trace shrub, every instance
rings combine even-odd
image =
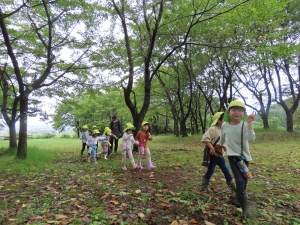
[[[48,139],[52,138],[56,136],[55,134],[48,133],[44,133],[46,134],[39,135],[35,138],[40,139]]]
[[[60,138],[71,138],[71,135],[67,134],[63,134]]]

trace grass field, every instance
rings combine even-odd
[[[151,151],[153,163],[157,166],[157,170],[121,171],[121,157],[120,146],[117,153],[113,153],[108,160],[98,159],[99,164],[88,163],[80,155],[81,141],[77,139],[64,139],[60,138],[44,139],[28,139],[28,156],[26,160],[15,160],[15,152],[6,153],[8,141],[0,141],[0,224],[140,224],[173,224],[272,224],[300,224],[300,152],[298,148],[300,137],[299,133],[288,133],[280,131],[256,131],[257,137],[255,142],[250,145],[253,159],[250,166],[253,177],[248,184],[248,195],[255,218],[250,220],[242,217],[241,210],[230,204],[234,196],[230,191],[218,167],[211,180],[209,192],[200,192],[201,179],[207,169],[201,165],[203,144],[200,143],[201,136],[193,136],[186,138],[177,138],[173,136],[154,136],[154,140],[149,145]],[[126,167],[130,169],[130,163],[128,158]],[[143,163],[146,168],[145,158]]]

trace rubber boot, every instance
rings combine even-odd
[[[203,178],[202,180],[201,191],[206,191],[208,189],[209,181],[209,180],[204,177]]]
[[[232,204],[236,206],[237,208],[241,208],[241,204],[237,195],[235,195],[235,197],[232,202]]]
[[[243,213],[243,216],[247,218],[251,218],[252,216],[252,215],[249,203],[248,202],[248,198],[246,193],[242,193],[244,194],[238,196],[239,201],[241,204],[242,209]]]
[[[141,160],[139,160],[138,163],[138,167],[139,169],[143,169],[142,165],[141,164]]]
[[[227,183],[228,187],[230,188],[232,192],[236,193],[236,186],[234,182],[232,181],[228,182]]]
[[[151,170],[156,168],[156,166],[153,166],[152,161],[151,160],[147,160],[148,170]]]
[[[84,150],[81,150],[81,157],[83,154]]]
[[[107,159],[107,153],[102,154],[104,155],[104,159],[108,160]]]

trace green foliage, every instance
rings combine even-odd
[[[49,139],[54,137],[57,135],[50,133],[47,133],[43,134],[35,136],[36,139]]]
[[[72,138],[72,136],[68,134],[64,134],[59,137],[61,138]]]

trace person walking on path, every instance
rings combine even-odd
[[[128,154],[131,164],[134,170],[137,170],[138,168],[138,167],[135,163],[134,158],[132,154],[132,144],[134,144],[138,145],[139,143],[139,142],[135,140],[133,134],[133,130],[137,130],[136,129],[131,123],[127,123],[123,134],[123,138],[121,146],[122,146],[122,168],[123,170],[127,170],[126,165],[126,155]]]
[[[235,178],[236,186],[236,194],[242,208],[243,214],[245,217],[250,218],[252,217],[252,213],[248,201],[248,196],[246,191],[247,187],[248,180],[251,176],[248,167],[249,167],[249,163],[252,159],[250,152],[249,143],[255,140],[255,133],[252,126],[252,122],[254,121],[256,114],[254,113],[248,116],[246,114],[246,108],[244,103],[240,101],[232,101],[229,105],[228,109],[224,112],[224,122],[221,129],[220,143],[223,147],[225,143],[229,162],[230,166]]]
[[[138,167],[141,169],[143,169],[142,163],[142,159],[145,154],[146,156],[148,169],[151,170],[156,168],[157,167],[152,164],[150,149],[148,147],[148,140],[151,141],[152,141],[152,136],[150,133],[150,127],[148,122],[147,121],[143,121],[142,124],[142,128],[137,134],[135,138],[139,143],[139,147],[138,148],[139,152],[138,161]]]
[[[86,143],[89,137],[90,136],[88,131],[88,127],[87,125],[83,125],[82,128],[82,132],[80,134],[80,139],[82,142],[81,156],[82,156],[84,151],[86,147]]]
[[[211,178],[215,171],[216,166],[219,166],[225,177],[227,185],[228,185],[231,190],[235,193],[236,193],[236,187],[235,183],[234,183],[228,167],[224,158],[225,151],[224,151],[222,147],[221,149],[219,143],[218,145],[220,139],[221,127],[224,121],[223,119],[224,113],[225,112],[216,112],[212,119],[213,121],[210,128],[205,132],[203,136],[201,141],[207,145],[209,147],[210,151],[210,162],[208,166],[207,171],[204,176],[202,180],[202,185],[201,190],[204,191],[208,189],[208,186]]]
[[[92,159],[93,163],[97,164],[97,160],[96,156],[97,152],[97,147],[98,141],[102,141],[106,138],[104,137],[99,137],[100,132],[96,129],[94,129],[92,134],[87,141],[86,145],[88,146],[88,153],[89,157],[88,158],[88,162],[90,162],[92,157]]]
[[[103,154],[103,158],[106,159],[107,159],[109,144],[110,144],[109,141],[111,136],[114,136],[115,139],[118,139],[118,137],[117,137],[113,134],[112,133],[111,129],[109,127],[105,127],[104,132],[102,136],[99,136],[102,138],[101,141],[102,152],[100,154],[100,158]]]
[[[117,152],[118,146],[118,139],[121,137],[122,133],[122,127],[121,123],[117,118],[116,116],[112,116],[112,119],[109,125],[109,127],[114,135],[113,137],[113,134],[110,138],[110,148],[111,152],[110,153],[114,150],[115,154]],[[116,136],[117,138],[114,137]]]

